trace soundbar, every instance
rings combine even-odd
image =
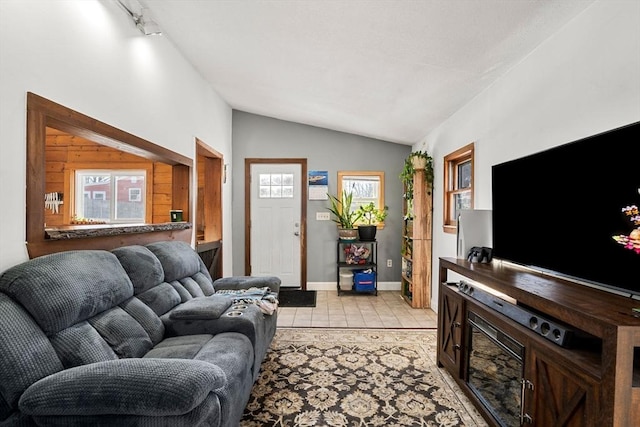
[[[457,285],[459,292],[463,293],[511,319],[520,324],[537,333],[548,340],[562,347],[568,348],[571,347],[571,342],[575,334],[573,330],[568,326],[505,300],[485,290],[461,280]]]

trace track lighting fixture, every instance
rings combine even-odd
[[[157,23],[152,19],[151,20],[149,9],[143,7],[135,0],[130,0],[126,1],[121,0],[117,0],[118,3],[129,15],[138,29],[145,35],[161,35],[162,33],[161,29]]]

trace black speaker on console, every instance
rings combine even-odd
[[[571,342],[574,336],[574,332],[572,328],[559,322],[507,301],[482,289],[461,280],[458,284],[458,290],[476,300],[535,332],[550,341],[560,346],[567,348],[571,347]]]

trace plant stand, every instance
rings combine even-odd
[[[357,294],[364,293],[372,293],[377,296],[377,241],[363,241],[359,240],[351,241],[345,241],[338,239],[336,247],[336,268],[337,290],[339,296],[343,293]],[[355,274],[359,270],[372,270],[373,274],[373,280],[371,285],[358,286],[354,283],[348,291],[341,287],[341,274],[349,271]],[[352,245],[364,249],[369,252],[366,258],[360,258],[355,254],[351,254],[347,255],[345,249]]]

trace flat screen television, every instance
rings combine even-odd
[[[634,298],[640,298],[640,170],[640,121],[559,146],[521,158],[492,166],[492,225],[494,257],[543,271]]]

